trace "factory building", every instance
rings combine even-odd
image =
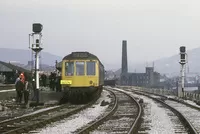
[[[129,73],[128,70],[127,53],[127,42],[128,41],[124,40],[122,42],[122,63],[121,70],[120,83],[121,85],[136,86],[153,87],[154,87],[160,83],[160,75],[159,73],[154,71],[154,67],[146,67],[145,73]]]

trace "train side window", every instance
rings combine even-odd
[[[95,75],[95,62],[94,61],[91,61],[87,62],[87,75]]]
[[[66,62],[65,65],[65,75],[68,76],[73,76],[74,74],[74,62]]]
[[[85,75],[84,66],[85,66],[85,62],[81,61],[82,62],[78,61],[76,63],[76,75],[80,76],[81,75]]]

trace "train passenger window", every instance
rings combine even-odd
[[[77,61],[76,64],[76,75],[85,75],[84,66],[84,64],[86,63]]]
[[[93,61],[89,61],[91,62],[87,62],[87,75],[95,75],[95,62]]]
[[[68,76],[73,76],[74,74],[74,62],[66,62],[65,67],[65,75]]]

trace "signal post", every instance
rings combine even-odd
[[[187,62],[187,57],[186,59],[187,55],[185,46],[181,46],[180,49],[180,61],[179,62],[181,66],[180,72],[180,76],[178,90],[178,97],[183,98],[184,96],[184,90],[185,76],[185,65]]]
[[[33,90],[37,90],[36,91],[34,95],[34,98],[36,98],[36,102],[38,105],[39,101],[39,54],[42,49],[43,49],[42,47],[41,38],[42,40],[42,35],[41,30],[42,32],[43,26],[39,23],[35,23],[32,25],[32,29],[33,33],[29,34],[29,48],[33,49],[31,50],[35,52],[35,78],[36,86],[35,84],[36,89]],[[30,38],[32,38],[32,43],[30,42]]]

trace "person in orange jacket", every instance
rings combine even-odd
[[[20,75],[21,80],[24,84],[25,82],[25,78],[24,73],[23,71]]]

